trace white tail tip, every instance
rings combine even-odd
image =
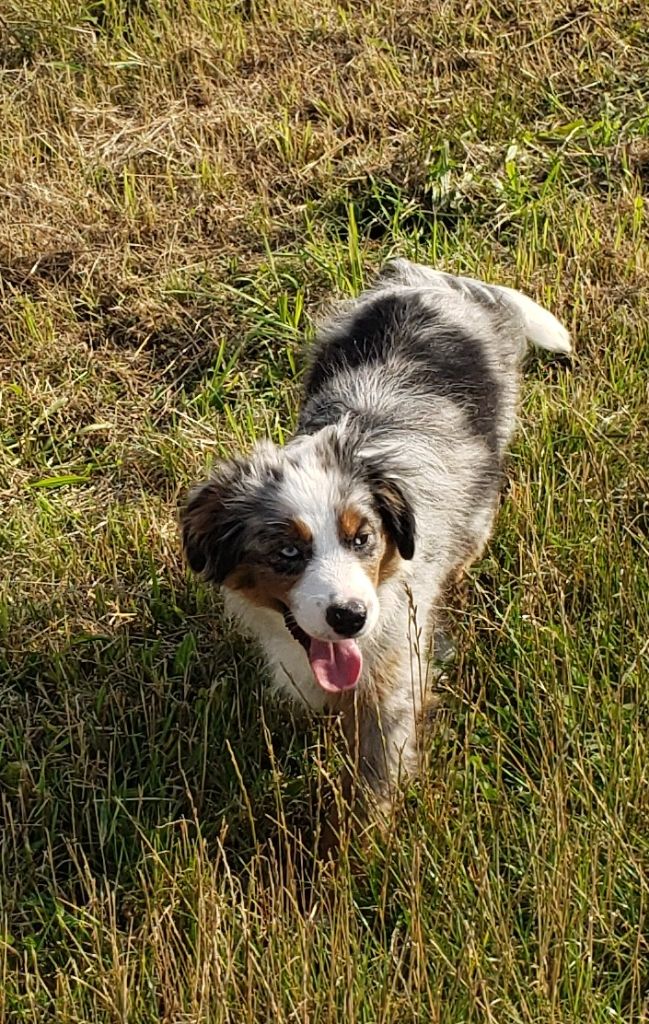
[[[497,290],[504,294],[509,301],[518,309],[523,318],[527,339],[534,345],[552,352],[567,354],[572,353],[572,345],[569,333],[556,317],[547,310],[522,293],[510,288],[502,286],[497,286]]]

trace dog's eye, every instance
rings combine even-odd
[[[294,545],[287,545],[282,548],[280,552],[281,556],[287,559],[294,559],[299,557],[300,553],[299,549]]]
[[[353,544],[354,548],[362,548],[366,546],[370,538],[370,534],[367,532],[360,532],[354,537]]]

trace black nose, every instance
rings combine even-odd
[[[367,613],[365,605],[361,601],[356,600],[340,605],[330,605],[326,612],[326,622],[341,636],[350,638],[356,635],[362,628],[366,621]]]

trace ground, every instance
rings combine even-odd
[[[572,1024],[649,1021],[649,616],[647,183],[649,179],[648,20],[643,1],[456,0],[348,3],[320,0],[4,0],[0,17],[0,401],[0,1022],[288,1022]],[[324,878],[298,842],[316,818],[319,774],[331,761],[320,732],[267,698],[259,655],[221,620],[219,598],[184,570],[175,521],[182,494],[218,457],[266,434],[281,441],[294,421],[304,349],[329,298],[356,293],[386,257],[396,254],[523,288],[562,318],[574,335],[577,355],[572,366],[539,355],[530,362],[496,537],[454,601],[451,613],[457,656],[446,677],[447,706],[430,724],[426,766],[389,837],[371,840],[359,869]]]

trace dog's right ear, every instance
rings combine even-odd
[[[220,585],[237,566],[241,558],[244,524],[242,515],[237,513],[236,491],[242,475],[240,462],[231,462],[222,464],[215,477],[191,490],[181,517],[182,539],[187,562],[196,573],[203,573],[204,578]]]

